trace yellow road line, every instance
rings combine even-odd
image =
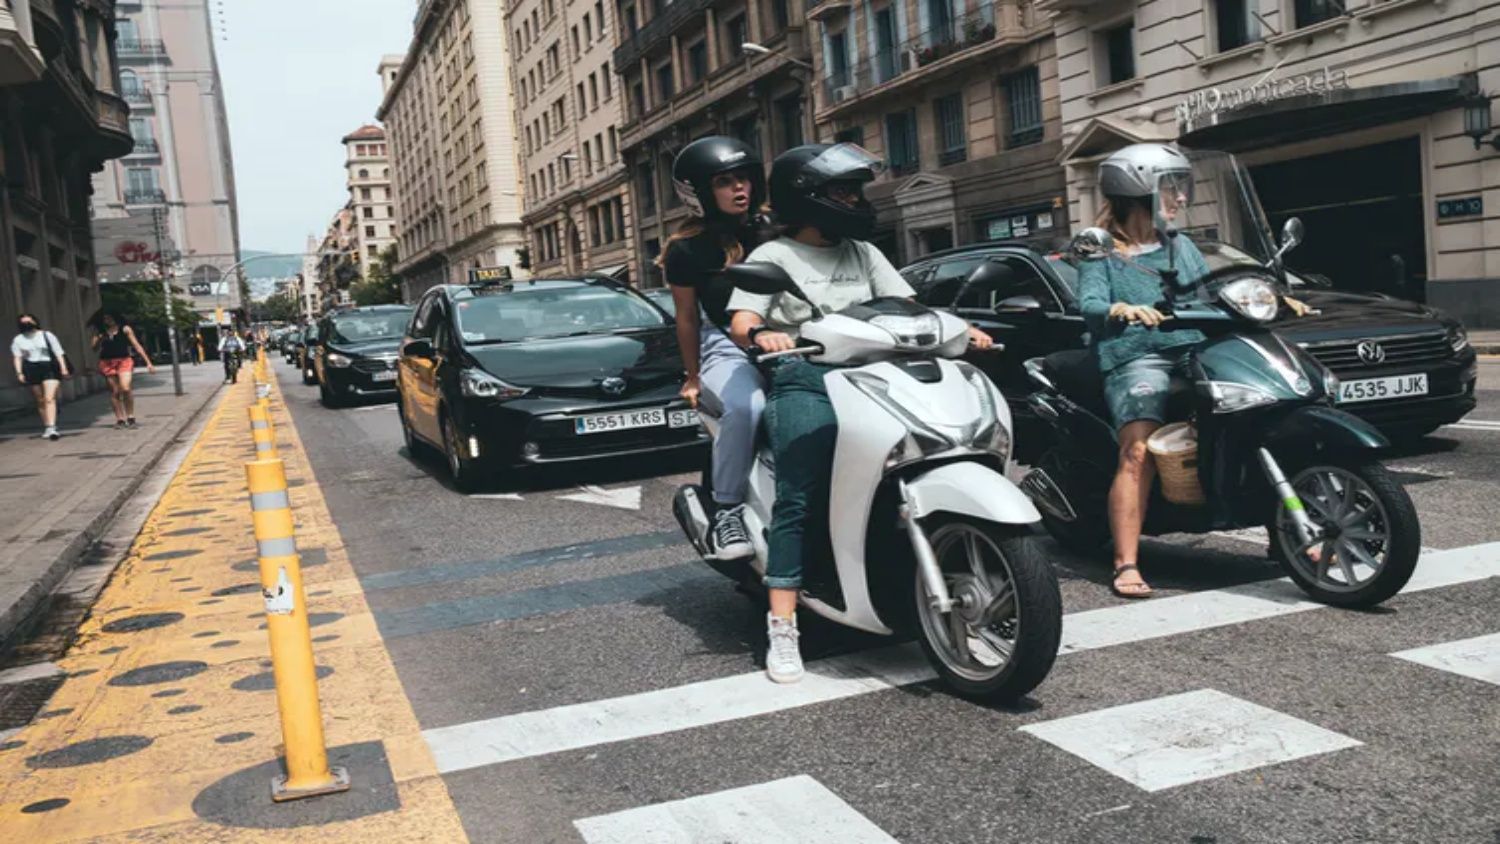
[[[0,745],[0,829],[6,842],[308,840],[315,820],[318,837],[365,842],[466,840],[462,826],[387,652],[296,431],[276,392],[273,415],[279,453],[285,461],[304,572],[317,663],[323,676],[319,683],[331,762],[350,766],[352,792],[279,805],[271,804],[269,763],[279,762],[280,738],[257,570],[242,463],[255,455],[244,408],[255,396],[248,378],[221,401],[60,665],[69,675],[38,720]]]

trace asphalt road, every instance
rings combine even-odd
[[[1264,540],[1218,536],[1148,542],[1142,568],[1161,596],[1129,607],[1108,593],[1106,569],[1054,550],[1072,647],[1029,701],[1011,710],[976,706],[921,678],[921,662],[888,642],[805,621],[803,644],[815,676],[793,691],[760,680],[764,610],[697,561],[678,535],[668,501],[694,460],[631,462],[513,476],[487,497],[465,497],[444,484],[442,466],[405,455],[392,404],[328,411],[283,368],[283,391],[405,689],[472,840],[497,842],[666,841],[668,821],[707,837],[711,830],[781,829],[782,840],[942,842],[1491,842],[1500,840],[1500,693],[1499,580],[1500,524],[1500,361],[1482,363],[1480,425],[1447,428],[1388,459],[1420,508],[1427,551],[1412,590],[1370,613],[1303,606],[1264,557]]]

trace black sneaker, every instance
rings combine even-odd
[[[113,427],[116,429],[124,429],[127,425],[126,421],[117,419],[115,422]]]
[[[133,429],[138,427],[136,419],[133,417],[129,417],[127,420],[127,427]]]
[[[736,506],[722,508],[716,513],[712,533],[712,549],[715,557],[722,560],[733,560],[753,556],[754,550],[743,521],[744,504]]]

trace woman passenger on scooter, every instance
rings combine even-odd
[[[1172,226],[1180,211],[1192,201],[1192,171],[1190,161],[1179,151],[1164,144],[1138,144],[1123,148],[1099,164],[1099,182],[1106,201],[1096,223],[1115,239],[1115,251],[1083,260],[1079,271],[1080,305],[1098,354],[1107,405],[1118,431],[1120,462],[1107,502],[1115,552],[1112,590],[1122,598],[1145,598],[1153,594],[1137,568],[1140,535],[1155,469],[1146,441],[1164,423],[1170,378],[1182,371],[1189,348],[1205,339],[1198,330],[1156,331],[1166,317],[1153,306],[1163,299],[1163,273],[1175,267],[1178,287],[1185,291],[1210,271],[1199,250],[1187,236],[1178,235]]]
[[[720,427],[712,446],[712,494],[716,510],[711,534],[712,552],[721,559],[738,559],[755,553],[741,516],[765,394],[762,377],[746,355],[728,336],[729,317],[725,310],[732,290],[719,272],[772,236],[762,212],[766,193],[762,159],[751,147],[736,139],[712,135],[690,143],[675,157],[672,185],[692,216],[670,238],[658,263],[671,287],[676,314],[677,336],[687,375],[681,394],[695,408],[704,400],[720,418]]]
[[[863,186],[884,169],[883,163],[855,144],[811,144],[794,148],[775,158],[770,175],[770,203],[784,236],[758,247],[746,261],[771,263],[783,268],[821,312],[831,312],[878,297],[912,297],[915,293],[881,252],[867,241],[875,224],[875,209],[863,196]],[[765,584],[769,592],[767,672],[772,681],[796,682],[803,674],[795,612],[807,555],[828,553],[827,511],[837,427],[823,379],[829,367],[791,355],[771,363],[770,386],[764,416],[777,471]],[[790,350],[797,346],[798,326],[815,315],[807,304],[788,295],[763,296],[736,289],[729,302],[734,340],[770,352]],[[971,342],[982,349],[992,344],[989,336],[971,328]]]

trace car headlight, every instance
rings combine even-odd
[[[1461,325],[1454,325],[1449,327],[1448,332],[1448,339],[1451,347],[1455,353],[1459,353],[1470,347],[1470,342],[1466,331]]]
[[[1221,291],[1220,296],[1223,301],[1244,317],[1259,322],[1271,322],[1276,316],[1279,304],[1275,288],[1266,280],[1255,278],[1245,278],[1226,285]]]
[[[1207,385],[1213,404],[1213,413],[1232,413],[1276,402],[1278,398],[1256,387],[1232,382],[1208,381]]]
[[[529,392],[529,388],[518,387],[507,383],[485,372],[475,369],[464,369],[460,374],[459,382],[461,391],[464,396],[474,398],[490,398],[504,400],[517,398],[525,395]]]
[[[905,348],[925,349],[937,345],[941,328],[941,321],[935,313],[928,312],[912,315],[883,314],[871,317],[868,323],[889,332],[896,340],[898,345]]]
[[[352,359],[345,355],[335,352],[329,352],[325,357],[325,364],[335,368],[346,368],[352,365]]]

